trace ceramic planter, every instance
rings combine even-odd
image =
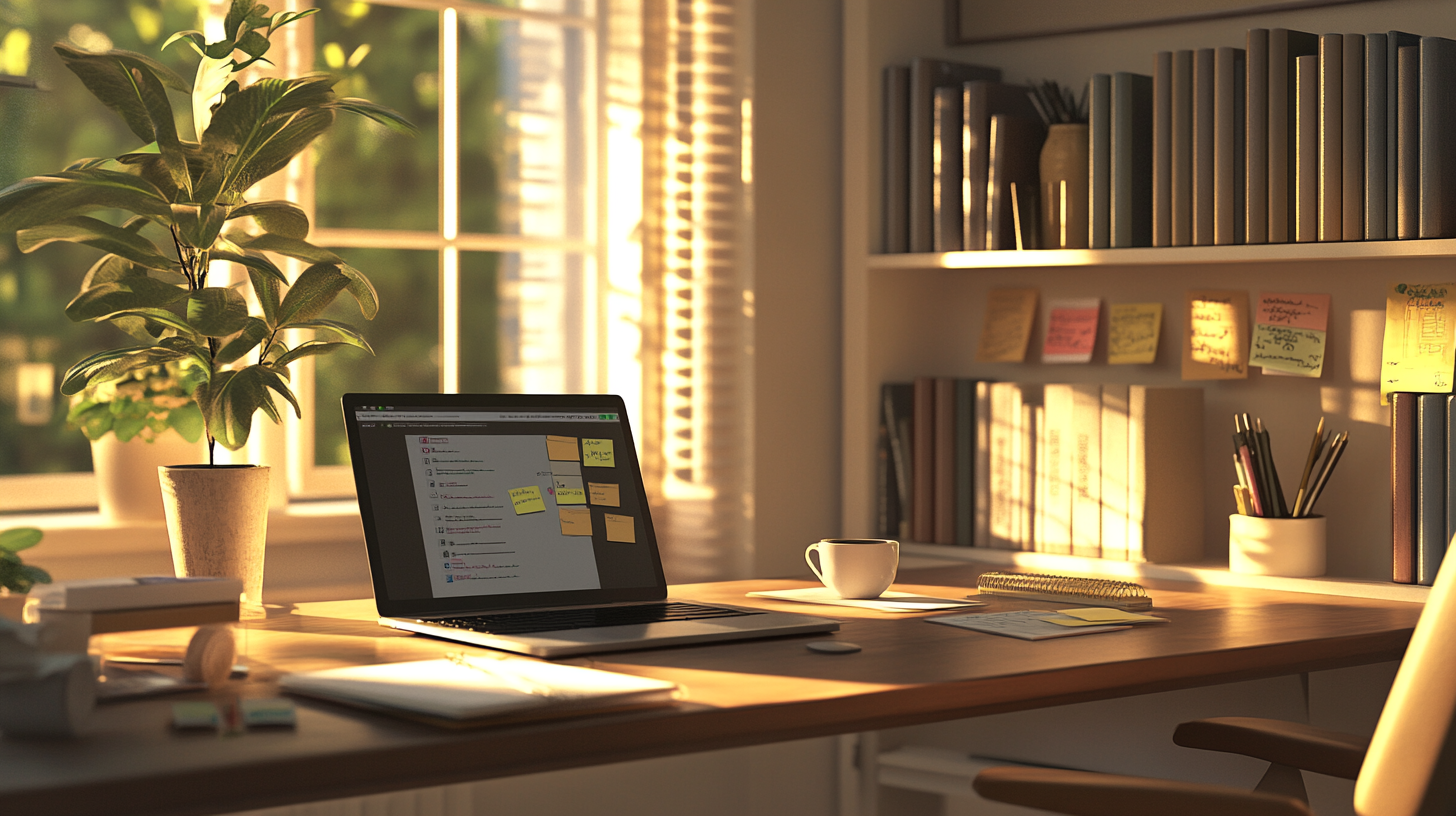
[[[269,489],[269,468],[265,466],[241,465],[213,466],[159,467],[161,490],[176,574],[180,576],[206,576],[235,577],[243,582],[245,607],[260,612]]]
[[[91,443],[99,509],[102,516],[110,522],[161,521],[165,518],[159,484],[154,475],[160,466],[193,464],[203,461],[206,455],[205,440],[189,443],[170,428],[150,443],[137,438],[125,443],[118,441],[114,433],[108,433]]]

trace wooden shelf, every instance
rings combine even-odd
[[[1196,264],[1361,260],[1375,259],[1456,257],[1456,239],[1429,239],[1423,240],[1249,245],[1066,250],[988,251],[932,253],[877,254],[867,256],[867,266],[873,270],[922,269],[983,269]]]
[[[1180,581],[1209,585],[1253,588],[1347,597],[1424,603],[1430,591],[1430,587],[1332,577],[1298,578],[1238,574],[1229,571],[1226,565],[1210,562],[1171,565],[1112,561],[1074,556],[907,542],[901,544],[901,558],[932,559],[944,562],[961,562],[970,561],[1050,572],[1095,576],[1134,581],[1144,578]],[[911,568],[915,561],[911,561],[905,568]]]

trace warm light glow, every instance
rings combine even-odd
[[[440,75],[441,79],[441,203],[440,214],[442,235],[448,244],[442,249],[440,273],[440,387],[444,393],[458,393],[460,346],[459,249],[452,243],[458,236],[459,222],[459,170],[458,15],[453,7],[441,11]]]

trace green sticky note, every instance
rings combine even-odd
[[[590,467],[615,467],[613,443],[612,439],[582,439],[582,465]]]
[[[1251,350],[1250,364],[1284,373],[1309,377],[1321,377],[1326,343],[1326,332],[1320,330],[1260,323],[1256,325]]]
[[[513,489],[509,492],[516,514],[521,515],[545,511],[545,503],[539,486],[531,485],[531,486]]]

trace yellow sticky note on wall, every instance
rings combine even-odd
[[[991,290],[987,298],[983,327],[976,353],[976,362],[1004,362],[1021,363],[1025,360],[1037,308],[1038,292],[1037,288],[1003,288]]]
[[[1456,346],[1453,342],[1451,294],[1456,293],[1456,284],[1446,283],[1437,284],[1393,283],[1388,290],[1380,383],[1382,403],[1388,402],[1388,395],[1393,392],[1444,393],[1452,390],[1453,365],[1456,361]]]
[[[516,514],[521,515],[539,512],[544,512],[545,508],[544,500],[539,486],[533,485],[525,487],[512,489],[509,492]]]
[[[582,439],[582,460],[583,466],[594,467],[615,467],[613,441],[609,439]]]
[[[1163,303],[1120,303],[1110,305],[1108,359],[1109,364],[1150,364],[1155,362],[1160,339]]]
[[[635,519],[631,516],[611,514],[605,514],[606,539],[610,542],[635,543]]]
[[[1248,292],[1243,290],[1192,290],[1187,293],[1186,308],[1187,326],[1183,342],[1182,380],[1242,379],[1247,377],[1248,339]]]

